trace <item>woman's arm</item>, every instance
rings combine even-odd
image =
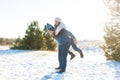
[[[46,31],[53,37],[55,37],[55,32],[51,30]]]

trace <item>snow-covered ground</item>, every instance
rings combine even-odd
[[[97,48],[89,48],[83,49],[83,51],[85,55],[84,59],[81,59],[78,53],[76,52],[75,51],[76,56],[73,60],[69,60],[70,56],[68,56],[68,58],[67,69],[65,73],[61,74],[56,73],[54,69],[54,68],[58,66],[57,52],[43,51],[34,51],[16,50],[9,50],[7,47],[6,49],[2,48],[1,47],[0,54],[0,80],[120,80],[120,62],[110,61],[105,60],[105,58],[101,49]]]

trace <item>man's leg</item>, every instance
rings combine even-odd
[[[65,44],[61,47],[63,48],[62,51],[63,51],[62,54],[62,59],[61,57],[62,61],[61,72],[65,72],[66,67],[67,63],[67,55],[69,51],[70,45],[70,43],[66,43],[68,44]]]
[[[61,57],[62,50],[62,46],[60,44],[58,47],[58,57],[59,67],[55,68],[56,69],[61,69],[61,64],[62,66],[61,62],[62,64],[62,55]]]

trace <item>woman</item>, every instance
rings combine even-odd
[[[68,35],[71,41],[71,45],[74,50],[77,51],[78,53],[80,53],[80,57],[83,58],[84,56],[83,53],[81,49],[79,49],[76,44],[77,43],[77,41],[75,37],[73,34],[67,30],[65,25],[61,21],[61,19],[60,18],[57,18],[55,19],[55,29],[59,25],[59,27],[56,29],[56,36],[61,29],[65,29],[66,30],[66,34]],[[72,60],[75,57],[75,54],[73,54],[71,51],[69,51],[70,56],[71,55],[71,58],[70,59]],[[60,24],[60,25],[59,24]]]

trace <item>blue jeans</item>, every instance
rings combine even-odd
[[[61,70],[65,71],[67,64],[67,55],[69,51],[70,45],[70,43],[65,43],[67,44],[59,45],[58,57],[59,65],[59,66]]]
[[[72,38],[71,40],[71,45],[74,50],[80,52],[81,50],[81,48],[80,50],[74,42]]]

